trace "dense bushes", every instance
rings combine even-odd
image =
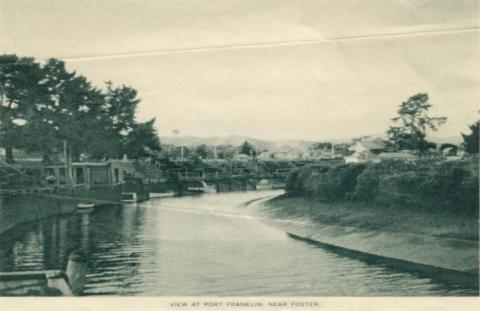
[[[404,206],[408,205],[426,208],[446,208],[458,211],[476,211],[478,207],[478,162],[475,158],[469,160],[446,162],[419,161],[412,163],[397,161],[385,161],[380,163],[360,164],[348,164],[333,166],[306,166],[291,171],[287,177],[287,191],[299,195],[327,201],[338,201],[347,200],[367,202],[374,202],[386,205]]]
[[[321,166],[307,166],[293,170],[288,174],[286,183],[287,191],[298,194],[305,194],[311,197],[321,198],[330,201],[335,201],[347,198],[350,198],[355,188],[358,175],[365,169],[365,165],[361,164],[353,165]]]

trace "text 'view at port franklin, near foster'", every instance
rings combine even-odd
[[[321,297],[450,296],[479,296],[479,45],[479,3],[472,0],[432,1],[428,0],[356,1],[243,1],[66,1],[0,0],[0,296],[135,296],[178,297],[168,302],[167,308],[322,308]]]

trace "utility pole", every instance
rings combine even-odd
[[[68,171],[68,166],[67,149],[67,143],[65,138],[63,141],[64,156],[65,172],[66,176],[64,177],[67,177]]]
[[[67,149],[67,142],[65,138],[63,141],[64,152],[65,166],[65,172],[66,176],[65,176],[68,181],[69,185],[73,185],[73,179],[71,170],[70,165],[70,160]]]

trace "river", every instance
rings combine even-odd
[[[255,192],[237,192],[172,198],[156,199],[128,206],[97,207],[93,212],[58,216],[38,222],[19,225],[0,237],[0,271],[14,271],[64,268],[70,252],[77,249],[85,250],[89,258],[85,295],[212,296],[347,296],[438,295],[476,295],[475,290],[435,282],[430,279],[379,265],[373,265],[354,258],[341,256],[316,246],[289,238],[284,232],[263,223],[254,206],[246,206],[242,203],[278,193],[278,191],[259,191]]]

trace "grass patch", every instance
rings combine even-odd
[[[474,213],[461,212],[442,209],[434,210],[428,210],[405,206],[384,206],[372,203],[346,202],[324,202],[317,200],[311,200],[298,196],[290,196],[284,195],[268,202],[264,206],[263,211],[273,217],[281,219],[306,219],[319,224],[354,227],[364,229],[406,233],[426,234],[426,235],[459,239],[478,240],[479,235],[478,218],[478,211]]]

